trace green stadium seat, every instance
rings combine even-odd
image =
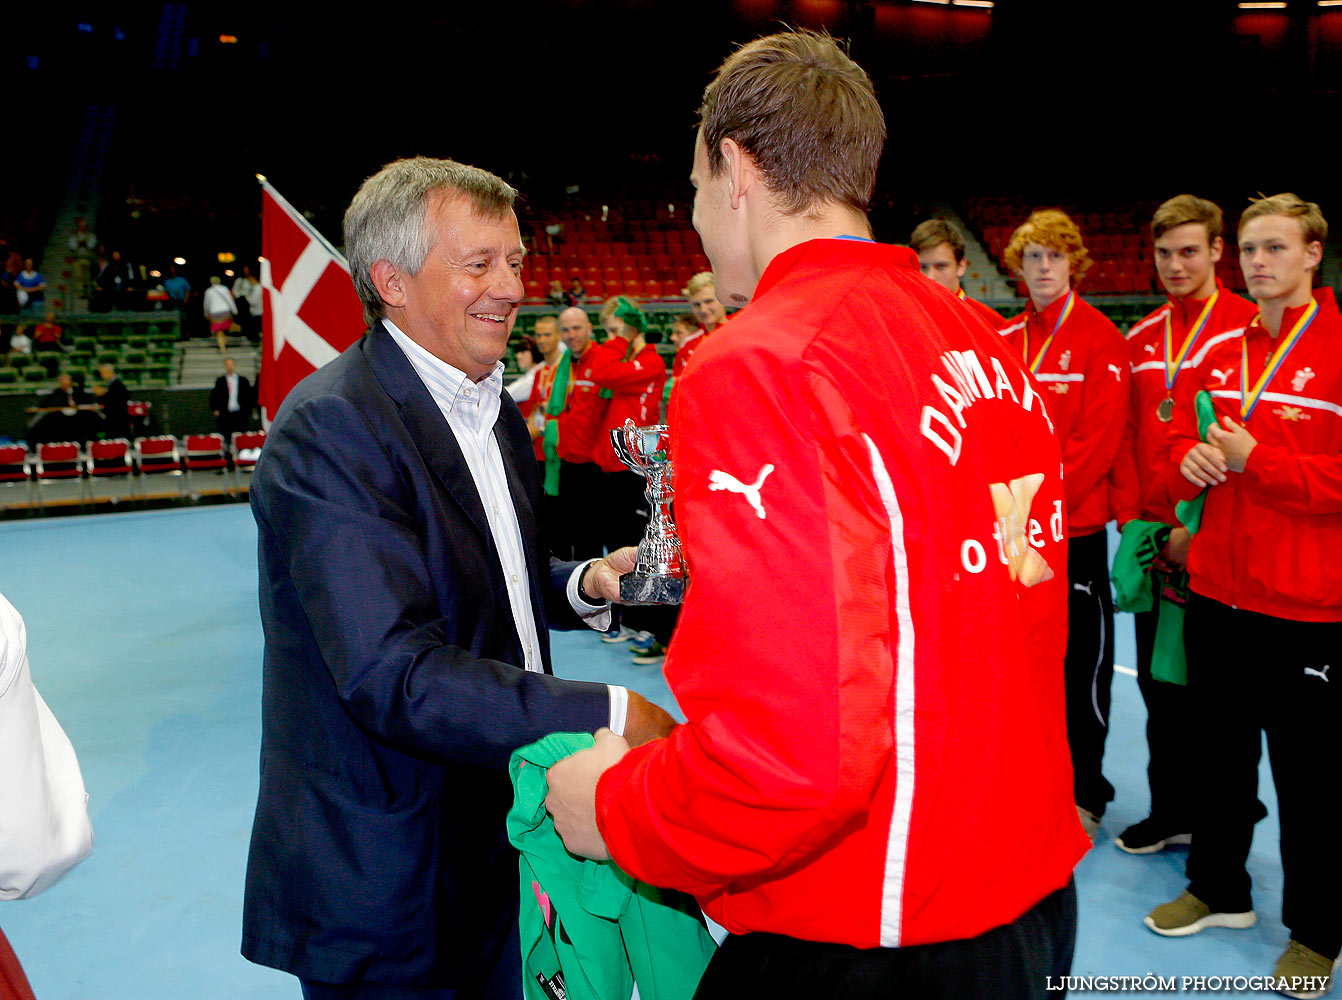
[[[155,366],[151,365],[142,370],[139,383],[143,387],[166,387],[170,381],[170,368],[166,366]]]
[[[126,339],[125,346],[127,350],[149,351],[149,342],[147,337],[140,335],[132,335]]]
[[[175,350],[171,348],[151,348],[149,352],[149,362],[154,365],[171,366],[175,358]]]
[[[121,361],[125,366],[142,367],[147,363],[147,354],[143,349],[139,350],[126,349],[121,355]]]
[[[17,369],[27,368],[35,363],[31,355],[21,354],[14,354],[10,356],[10,365]]]
[[[143,370],[141,367],[128,365],[120,365],[118,368],[118,375],[127,386],[140,385],[143,374]]]
[[[19,379],[19,374],[16,370],[9,368],[0,368],[0,390],[4,390],[13,388],[18,385]]]
[[[39,365],[30,365],[22,371],[21,376],[24,384],[27,386],[46,382],[48,377],[45,369]]]

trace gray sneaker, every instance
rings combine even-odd
[[[1144,918],[1145,925],[1157,934],[1173,937],[1191,935],[1210,927],[1221,927],[1239,929],[1251,928],[1256,922],[1256,914],[1252,910],[1241,912],[1212,912],[1209,906],[1189,892],[1185,890],[1177,899],[1157,907]]]
[[[1321,998],[1330,991],[1334,974],[1338,971],[1340,959],[1330,959],[1292,939],[1278,960],[1273,974],[1278,992],[1286,996],[1296,998]]]

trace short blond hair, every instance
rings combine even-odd
[[[1250,198],[1250,204],[1240,217],[1237,233],[1242,233],[1245,225],[1252,219],[1268,215],[1280,215],[1297,218],[1301,224],[1306,244],[1313,242],[1326,242],[1328,227],[1318,204],[1306,201],[1295,194],[1287,192],[1268,197]]]
[[[1013,234],[1003,254],[1004,263],[1012,272],[1021,270],[1026,243],[1033,242],[1043,247],[1067,254],[1070,264],[1070,278],[1074,285],[1091,268],[1092,262],[1082,240],[1079,229],[1067,214],[1058,209],[1047,209],[1034,212]]]
[[[1167,200],[1158,207],[1152,218],[1151,231],[1153,240],[1158,240],[1169,231],[1182,225],[1194,223],[1203,225],[1206,230],[1209,244],[1222,235],[1224,226],[1222,209],[1213,202],[1190,194],[1181,194]]]
[[[687,297],[692,297],[707,287],[716,287],[713,272],[709,271],[702,271],[692,276],[689,280],[686,287],[686,293]]]

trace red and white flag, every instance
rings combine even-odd
[[[259,397],[264,419],[268,424],[291,389],[303,378],[332,360],[365,332],[362,308],[345,258],[262,177],[258,176],[263,188],[261,282],[264,296],[263,325],[263,355]]]

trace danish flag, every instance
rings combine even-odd
[[[333,359],[362,335],[365,329],[361,304],[344,257],[259,174],[263,192],[261,280],[264,299],[263,322],[263,356],[259,395],[264,421],[272,419],[286,395],[300,380]]]

